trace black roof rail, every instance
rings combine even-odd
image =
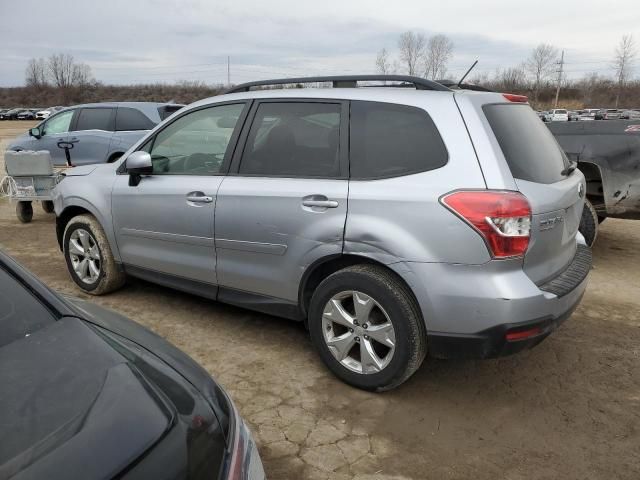
[[[409,83],[414,85],[417,90],[451,91],[448,87],[436,82],[419,77],[404,75],[387,75],[373,74],[371,75],[322,76],[313,77],[285,78],[250,82],[237,85],[225,91],[224,94],[243,92],[248,92],[253,87],[294,84],[331,82],[334,88],[356,88],[358,82],[375,81],[389,81]]]

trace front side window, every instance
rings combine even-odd
[[[113,109],[111,108],[83,108],[79,113],[76,124],[75,131],[96,130],[113,131],[112,117]]]
[[[353,179],[371,179],[401,176],[440,168],[448,163],[448,153],[441,137],[434,123],[425,110],[410,106],[364,101],[352,101],[351,106],[350,145],[350,174]]]
[[[53,117],[46,122],[44,126],[44,135],[57,135],[63,133],[68,132],[71,120],[75,111],[70,110],[59,114]]]
[[[155,136],[150,152],[152,159],[154,174],[204,175],[212,175],[220,173],[221,169],[233,132],[245,106],[244,104],[228,104],[202,109],[187,114],[174,121]]]
[[[267,102],[259,105],[248,136],[239,170],[239,174],[269,176],[335,178],[340,176],[340,167],[339,150],[341,105],[336,103],[298,102]]]

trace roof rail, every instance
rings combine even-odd
[[[392,81],[413,84],[417,90],[451,91],[449,88],[436,82],[419,77],[403,75],[387,75],[374,74],[370,75],[325,76],[311,77],[288,78],[258,81],[245,83],[232,87],[224,92],[224,94],[243,92],[248,92],[253,87],[294,84],[324,82],[331,82],[334,88],[356,88],[358,82],[373,81]]]

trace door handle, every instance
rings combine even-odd
[[[190,194],[186,196],[187,200],[187,201],[195,203],[211,203],[213,202],[213,198],[211,196]]]
[[[315,200],[309,199],[307,200],[303,200],[302,205],[308,207],[312,207],[333,208],[337,208],[339,205],[338,201],[332,200]]]

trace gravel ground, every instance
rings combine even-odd
[[[326,371],[313,350],[306,332],[300,324],[220,304],[136,280],[112,295],[90,299],[118,311],[165,337],[195,358],[229,391],[254,432],[269,479],[573,479],[639,479],[640,470],[640,222],[609,220],[604,223],[594,251],[595,265],[584,300],[571,319],[537,348],[510,358],[480,361],[427,361],[412,379],[396,390],[382,394],[363,393],[343,384]],[[8,200],[0,200],[0,246],[58,291],[83,296],[69,278],[55,239],[54,218],[36,207],[32,224],[20,225]],[[0,138],[9,138],[29,127],[27,122],[0,122]]]

